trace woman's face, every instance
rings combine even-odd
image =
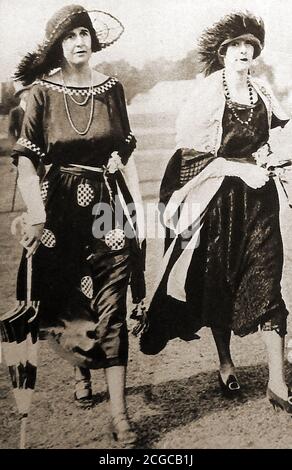
[[[249,69],[253,60],[254,50],[254,46],[249,42],[243,39],[239,39],[230,43],[227,47],[226,53],[224,58],[224,62],[225,66],[239,71]]]
[[[84,27],[79,27],[70,31],[65,37],[62,42],[63,55],[68,63],[74,65],[82,65],[88,62],[90,58],[92,52],[91,47],[91,37],[90,33],[88,29]]]

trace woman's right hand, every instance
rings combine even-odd
[[[44,223],[39,223],[41,224],[29,225],[31,224],[26,224],[25,229],[23,236],[23,237],[20,241],[21,244],[27,251],[26,257],[28,258],[34,254],[40,243],[44,228]]]
[[[242,163],[238,162],[226,161],[225,168],[226,171],[224,172],[226,176],[236,176],[240,178],[250,187],[254,189],[257,189],[263,186],[268,182],[269,178],[269,174],[267,170],[263,168],[253,164],[249,163]]]
[[[266,169],[250,164],[242,164],[243,168],[240,171],[238,176],[250,187],[254,189],[256,189],[260,188],[265,185],[268,181],[269,179],[269,175]],[[249,167],[248,168],[245,166],[249,165]]]

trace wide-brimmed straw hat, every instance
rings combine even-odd
[[[20,80],[26,85],[31,83],[37,78],[55,68],[60,66],[61,56],[61,42],[69,31],[81,26],[85,27],[89,30],[92,41],[92,52],[96,52],[109,46],[116,42],[122,34],[124,30],[122,23],[115,17],[109,13],[99,10],[87,10],[82,6],[73,4],[63,7],[55,13],[47,23],[45,38],[34,52],[26,54],[18,66],[14,75],[15,79]]]
[[[254,47],[254,52],[253,59],[259,56],[264,46],[265,36],[265,31],[263,19],[257,17],[248,11],[246,12],[236,12],[225,16],[209,28],[204,31],[199,41],[199,54],[203,70],[206,76],[224,67],[224,58],[228,45],[234,41],[242,39],[251,43]]]

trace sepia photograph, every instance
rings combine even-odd
[[[195,466],[196,450],[292,449],[292,81],[292,6],[289,0],[81,0],[81,4],[64,0],[0,0],[0,235],[0,450],[96,450],[99,464],[135,468],[134,453],[143,450],[144,464]]]

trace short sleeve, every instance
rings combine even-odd
[[[271,129],[278,127],[284,128],[289,121],[291,116],[287,114],[285,110],[283,109],[282,105],[278,100],[274,94],[272,89],[267,81],[260,79],[256,79],[256,84],[259,88],[260,92],[267,98],[271,106],[272,115],[271,118]]]
[[[118,107],[120,115],[123,137],[119,146],[118,153],[121,158],[123,164],[126,164],[130,156],[136,147],[136,139],[131,130],[128,116],[125,97],[124,90],[122,85],[119,81],[117,84],[117,95]]]
[[[273,113],[272,112],[271,129],[276,129],[274,128],[279,127],[284,128],[287,124],[289,121],[289,119],[283,120],[285,119],[280,119]]]
[[[15,145],[12,152],[13,164],[18,165],[18,156],[25,156],[31,160],[35,168],[37,168],[40,161],[45,155],[45,146],[43,128],[44,100],[44,96],[43,91],[40,86],[34,85],[31,89],[27,104],[27,107],[25,112],[20,136]]]

